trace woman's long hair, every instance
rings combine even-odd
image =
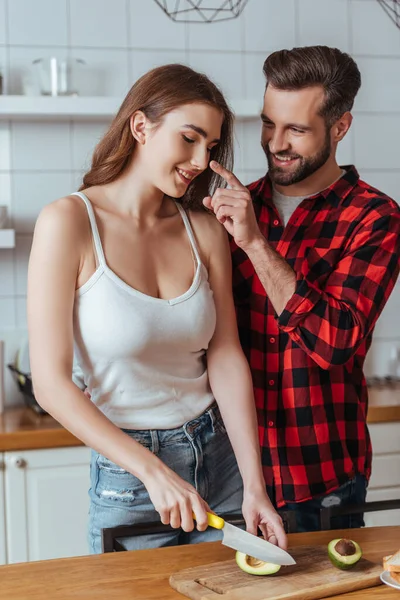
[[[131,88],[107,131],[96,147],[93,156],[90,170],[84,175],[81,190],[91,186],[107,184],[117,179],[129,165],[136,142],[130,130],[130,117],[138,110],[142,111],[152,123],[158,124],[167,113],[183,105],[193,103],[202,103],[218,108],[223,114],[220,141],[211,151],[209,160],[216,160],[228,169],[232,170],[233,160],[233,115],[223,95],[216,85],[207,76],[181,64],[169,64],[154,69],[142,76]],[[208,167],[203,173],[196,177],[180,201],[186,207],[196,211],[203,208],[202,199],[213,192],[218,187],[223,187],[224,181]]]

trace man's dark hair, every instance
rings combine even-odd
[[[263,70],[268,84],[280,90],[298,90],[313,86],[322,86],[325,92],[325,101],[320,112],[329,127],[346,112],[352,109],[354,100],[361,85],[361,75],[356,63],[349,55],[336,48],[332,48],[325,46],[308,46],[273,52],[264,62]]]

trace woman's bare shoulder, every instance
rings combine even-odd
[[[208,256],[217,249],[226,247],[227,243],[227,233],[225,229],[216,218],[214,214],[204,211],[189,211],[188,214],[197,240],[204,253]]]
[[[227,234],[225,229],[216,218],[214,214],[207,211],[188,211],[189,217],[196,234],[202,237],[211,237],[214,242],[217,239],[226,238]]]
[[[38,233],[52,229],[57,231],[57,233],[66,235],[69,237],[72,233],[75,242],[80,239],[84,240],[90,232],[87,209],[82,199],[74,195],[70,195],[58,199],[46,205],[41,211],[37,220],[35,231]]]

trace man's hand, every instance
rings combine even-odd
[[[256,494],[248,493],[245,489],[242,508],[242,512],[246,523],[247,532],[257,535],[257,526],[262,532],[264,539],[286,550],[288,545],[288,541],[281,518],[274,508],[265,490],[262,490]]]
[[[259,228],[254,211],[251,196],[248,190],[237,178],[234,174],[215,161],[210,161],[210,168],[224,179],[231,188],[227,189],[218,188],[212,197],[209,196],[203,199],[203,204],[215,213],[216,217],[234,239],[237,245],[245,251],[259,241],[264,240]]]

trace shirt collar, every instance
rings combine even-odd
[[[317,194],[309,197],[309,201],[321,197],[321,196],[329,202],[335,205],[339,204],[342,201],[348,196],[358,183],[359,179],[359,175],[357,169],[352,165],[340,166],[346,173],[330,186]],[[268,172],[265,176],[250,186],[250,190],[254,192],[254,200],[263,203],[272,204],[272,196],[273,192],[272,185]]]

